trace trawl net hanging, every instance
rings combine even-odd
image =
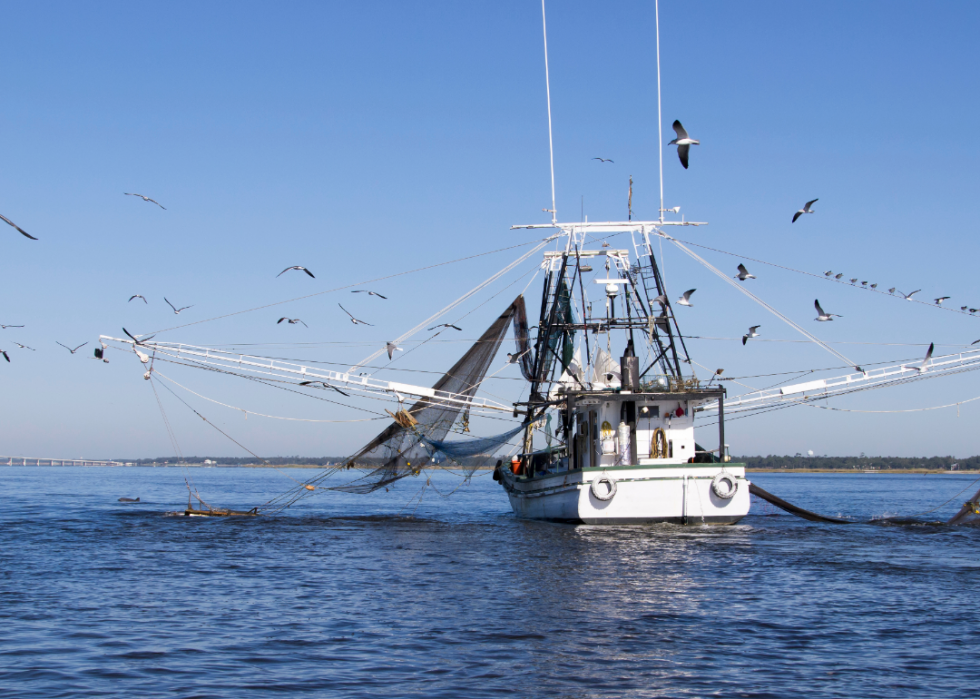
[[[375,467],[372,471],[348,484],[330,489],[347,492],[365,494],[386,486],[406,476],[417,473],[431,461],[430,453],[423,441],[442,442],[466,405],[457,402],[449,403],[433,398],[423,398],[397,414],[395,421],[344,464],[349,467]],[[524,307],[523,297],[519,296],[454,366],[433,385],[433,389],[472,397],[478,389],[508,329],[508,325]]]

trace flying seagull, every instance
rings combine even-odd
[[[26,326],[22,325],[0,325],[0,329],[13,328],[22,328]]]
[[[349,316],[352,323],[356,325],[359,324],[364,324],[373,327],[373,324],[368,323],[364,321],[357,319],[348,312],[342,305],[338,303],[338,306]]]
[[[14,223],[9,219],[2,215],[0,215],[0,219],[1,219],[8,224],[13,227],[19,232],[26,237],[32,240],[39,240],[33,236],[29,234]]]
[[[143,337],[141,336],[138,338],[132,334],[126,329],[123,326],[122,330],[129,338],[133,340],[136,345],[140,345],[149,340],[153,338],[156,335],[152,335],[148,337]]]
[[[367,290],[352,290],[351,294],[352,293],[366,293],[370,296],[378,296],[379,298],[387,300],[387,297],[382,295],[378,292]]]
[[[385,348],[387,352],[390,361],[391,360],[395,351],[403,351],[403,348],[398,347],[394,342],[386,342]]]
[[[819,199],[813,199],[815,200],[808,201],[803,208],[797,211],[793,216],[792,223],[795,223],[800,216],[804,214],[811,214],[815,212],[810,207]]]
[[[922,290],[917,290],[910,293],[911,294],[906,294],[903,292],[899,291],[900,294],[908,301],[912,301],[915,294],[920,292]]]
[[[73,354],[79,349],[84,346],[88,344],[88,342],[83,343],[83,344],[78,346],[73,349],[61,343],[56,341],[56,344],[58,344],[64,348],[69,350],[71,354]]]
[[[132,296],[128,299],[128,303],[137,298],[138,298],[144,301],[145,305],[147,303],[146,298],[139,294],[137,294]]]
[[[759,333],[756,332],[760,325],[755,326],[751,326],[748,333],[742,337],[742,343],[744,347],[748,339],[754,338],[759,336]]]
[[[449,323],[443,323],[428,329],[428,331],[431,331],[441,327],[450,328],[454,329],[458,331],[463,331],[459,327]]]
[[[946,296],[934,299],[936,305],[940,305],[941,307],[942,302],[949,299],[951,297]]]
[[[824,311],[819,304],[819,300],[815,300],[815,308],[818,313],[818,316],[815,320],[823,322],[824,321],[832,321],[833,317],[843,317],[836,314],[829,314]]]
[[[680,305],[688,306],[693,307],[689,300],[691,295],[696,291],[696,289],[692,289],[685,292],[682,296],[677,302]]]
[[[979,343],[980,343],[980,340],[978,340],[971,343],[971,346],[976,344]]]
[[[602,163],[609,162],[609,163],[613,163],[614,161],[610,159],[606,159],[599,157],[594,157],[593,160],[598,160]]]
[[[177,308],[165,298],[165,302],[173,309],[175,314],[178,314],[184,310],[186,310],[192,307],[193,307],[193,305],[180,308],[180,309]]]
[[[508,363],[517,363],[521,357],[522,357],[530,351],[530,348],[520,353],[507,353]]]
[[[0,349],[0,353],[8,363],[10,363],[10,359],[6,351]]]
[[[347,397],[351,397],[349,395],[335,386],[322,381],[305,381],[298,384],[302,386],[306,386],[315,384],[319,384],[326,388],[331,389]]]
[[[292,319],[285,317],[281,317],[277,322],[277,324],[281,324],[283,321],[287,321],[290,324],[295,324],[299,323],[303,325],[308,328],[308,325],[299,318]]]
[[[659,303],[664,308],[667,304],[667,297],[664,295],[660,295],[653,299],[651,303]]]
[[[918,373],[923,373],[926,369],[926,367],[932,356],[934,348],[934,343],[930,343],[930,345],[924,358],[921,364],[915,365],[906,365],[905,368],[917,370]]]
[[[277,277],[288,271],[293,270],[299,270],[304,272],[310,276],[311,278],[315,278],[313,274],[306,268],[302,266],[292,266],[285,269],[277,275]]]
[[[166,208],[153,199],[141,194],[135,193],[124,193],[125,195],[136,196],[142,198],[146,202],[150,202],[155,204],[162,209],[166,210]]]
[[[15,342],[13,343],[19,347],[19,348],[26,349],[32,351],[37,351],[33,348],[31,348],[25,345],[20,344],[20,343]]]
[[[685,169],[688,169],[690,145],[700,145],[698,140],[691,139],[679,120],[674,120],[672,127],[677,135],[677,138],[669,142],[668,145],[678,145],[678,155],[681,163]]]
[[[744,264],[739,264],[737,270],[738,268],[738,274],[735,276],[741,281],[748,279],[755,279],[756,277],[750,273],[749,273]]]

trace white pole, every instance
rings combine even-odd
[[[664,221],[664,199],[663,176],[663,145],[662,124],[661,101],[661,83],[660,60],[659,14],[659,0],[655,0],[656,34],[657,66],[658,120],[659,169],[660,191],[660,210],[659,219],[661,223]]]
[[[542,0],[542,20],[544,40],[545,70],[546,68],[546,88],[548,116],[551,183],[552,207],[551,206],[552,220],[553,224],[557,222],[556,209],[555,186],[554,165],[551,110],[550,97],[550,83],[548,65],[547,36],[545,12],[545,0]]]

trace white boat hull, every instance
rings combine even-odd
[[[531,479],[520,478],[507,471],[500,471],[500,481],[507,493],[514,512],[520,518],[570,523],[597,524],[668,523],[685,524],[734,524],[748,514],[750,506],[749,482],[745,480],[744,465],[707,463],[646,466],[623,466],[567,471],[537,476]],[[722,499],[712,491],[712,480],[723,471],[736,479],[737,488],[732,498]],[[615,495],[603,501],[611,489],[608,483],[598,483],[593,490],[593,481],[604,477],[615,482]]]

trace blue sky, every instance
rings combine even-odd
[[[0,453],[43,456],[159,456],[173,451],[140,363],[116,352],[107,366],[90,358],[98,334],[150,331],[529,241],[509,225],[545,221],[550,198],[540,5],[529,2],[219,3],[0,3],[3,18],[0,211],[40,239],[35,244],[5,226],[0,231],[4,293],[0,323],[27,325],[0,333],[13,362],[0,367]],[[665,143],[676,117],[701,141],[684,172],[672,148],[665,151],[665,203],[710,226],[682,231],[685,240],[812,272],[828,270],[978,308],[974,202],[978,186],[976,5],[908,3],[667,2],[661,8]],[[547,8],[559,217],[598,220],[624,217],[628,179],[634,178],[634,212],[653,219],[657,208],[657,133],[653,3],[552,2]],[[283,343],[280,356],[353,363],[519,255],[515,250],[381,283],[387,302],[340,292],[165,333],[160,339],[200,344]],[[749,263],[754,291],[828,341],[883,344],[834,345],[860,363],[920,357],[931,340],[944,352],[980,339],[980,320]],[[795,409],[732,422],[727,431],[733,453],[974,454],[979,401],[954,409],[888,415]],[[695,361],[737,377],[837,365],[835,358],[813,346],[780,342],[739,343],[748,326],[759,324],[765,340],[798,340],[793,331],[731,291],[674,250],[665,250],[665,271],[671,294],[696,286],[695,308],[678,310],[685,333],[732,340],[691,340]],[[263,420],[197,401],[193,404],[258,454],[346,454],[374,435],[383,422],[330,424]],[[204,394],[260,413],[344,420],[351,412],[174,367],[173,378]],[[844,399],[834,405],[861,410],[913,409],[980,397],[980,380],[966,374]],[[403,366],[430,371],[447,368],[532,276],[531,262],[491,290],[501,295],[466,317],[465,333],[403,358]],[[162,397],[184,454],[236,454],[239,450],[166,395]],[[814,324],[813,298],[844,319]],[[818,196],[817,213],[791,225],[792,212]],[[317,279],[276,273],[293,263],[309,266]],[[733,273],[739,259],[704,252],[709,261]],[[336,302],[376,325],[351,327]],[[168,208],[164,211],[121,193],[144,192]],[[279,316],[302,317],[311,327],[275,325]],[[192,307],[175,319],[162,298]],[[71,356],[54,342],[90,345]],[[505,371],[501,396],[519,384]],[[151,304],[125,301],[138,292]]]

